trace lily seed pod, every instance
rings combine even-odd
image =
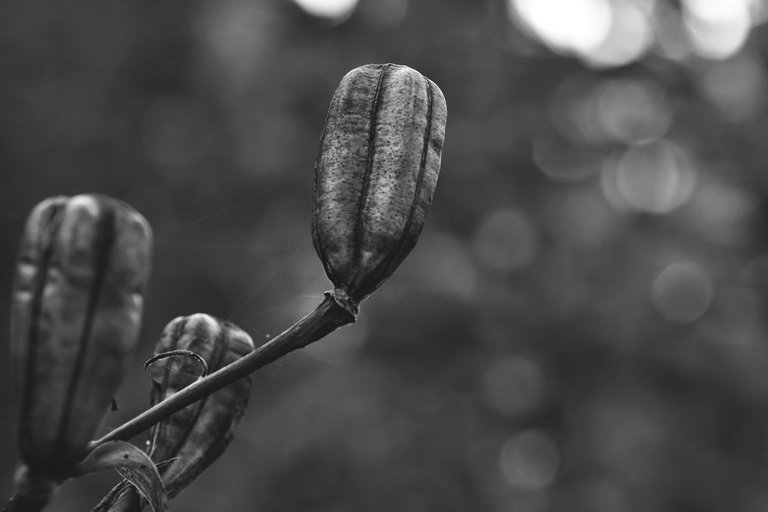
[[[353,315],[360,301],[375,290],[391,275],[417,242],[436,187],[444,138],[447,111],[444,97],[437,85],[417,71],[401,64],[364,65],[351,71],[343,78],[332,99],[320,144],[320,149],[315,168],[312,232],[314,246],[335,289],[332,296]]]
[[[251,391],[252,377],[248,375],[175,413],[152,428],[148,445],[149,455],[156,464],[169,499],[174,497],[221,455],[233,437],[234,431],[247,406]],[[150,397],[152,406],[164,400],[186,387],[201,376],[201,366],[212,373],[253,351],[254,345],[249,335],[231,323],[221,321],[203,313],[173,319],[165,328],[155,350],[155,356],[145,364],[153,373],[153,387]],[[146,504],[134,487],[125,480],[112,489],[93,510],[93,512],[140,512]]]
[[[250,398],[253,378],[249,375],[184,408],[152,427],[148,443],[149,455],[156,464],[169,499],[175,497],[222,454],[231,440]],[[175,318],[165,328],[155,348],[155,354],[145,366],[152,371],[152,390],[149,401],[154,405],[187,387],[201,376],[200,366],[213,373],[253,351],[253,342],[248,334],[236,326],[204,314],[198,314]],[[141,512],[147,503],[127,480],[123,480],[105,496],[92,512]]]
[[[127,204],[99,195],[81,195],[72,197],[54,197],[40,203],[28,218],[21,241],[13,290],[11,324],[11,355],[21,398],[18,439],[25,470],[25,479],[33,481],[58,481],[68,477],[74,465],[81,460],[126,371],[137,342],[143,301],[142,294],[150,270],[151,230],[145,219]]]
[[[233,383],[172,415],[152,428],[149,455],[157,463],[169,497],[174,497],[207,467],[221,455],[233,437],[234,431],[246,408],[251,390],[252,378],[250,375]],[[155,351],[157,355],[179,350],[189,351],[200,356],[205,362],[209,371],[213,372],[235,361],[253,350],[254,345],[249,335],[233,324],[218,320],[204,313],[174,319],[165,329]],[[200,374],[194,369],[200,364],[188,357],[173,356],[167,359],[168,366],[153,378],[153,389],[151,393],[151,405],[156,404],[191,384]]]

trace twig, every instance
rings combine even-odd
[[[89,449],[108,441],[127,440],[142,432],[176,412],[264,366],[297,349],[305,346],[323,337],[339,327],[354,322],[355,316],[353,312],[356,308],[350,308],[348,304],[340,304],[335,292],[328,292],[320,305],[313,311],[282,333],[244,357],[197,381],[170,397],[113,430],[101,438],[90,442]]]

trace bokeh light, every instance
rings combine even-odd
[[[659,0],[582,0],[571,2],[563,0],[506,0],[511,21],[557,53],[576,56],[585,64],[594,68],[620,67],[641,59],[652,49],[672,60],[683,60],[692,55],[715,60],[731,57],[743,49],[752,27],[765,21],[766,7],[764,0],[737,0],[725,2],[716,2],[708,0],[683,0],[679,6]]]
[[[675,144],[664,140],[628,148],[617,159],[607,162],[603,172],[603,189],[606,196],[615,207],[643,212],[661,214],[668,213],[683,205],[690,197],[697,182],[697,172],[686,150]]]
[[[598,147],[608,143],[620,143],[632,145],[647,143],[663,137],[669,129],[674,114],[667,93],[652,81],[637,79],[616,79],[597,82],[586,79],[575,77],[558,88],[550,105],[550,113],[557,128],[567,137],[576,143],[585,142]]]
[[[354,10],[359,0],[294,0],[304,11],[313,16],[333,20],[342,20],[350,15]]]
[[[607,81],[595,90],[594,107],[597,122],[608,140],[635,145],[651,142],[660,138],[667,132],[671,123],[673,113],[665,92],[652,82],[640,80],[616,80]]]
[[[537,166],[547,177],[556,182],[567,183],[574,183],[585,180],[600,171],[601,157],[587,151],[581,152],[574,150],[571,146],[556,139],[548,139],[541,136],[533,140],[532,157]]]
[[[749,33],[751,22],[748,0],[732,0],[725,2],[717,2],[709,0],[684,0],[684,22],[694,50],[703,57],[715,59],[721,59],[731,56],[741,49]]]
[[[612,67],[623,66],[641,58],[650,47],[654,41],[653,27],[650,19],[651,10],[648,5],[632,2],[611,2],[612,20],[610,29],[601,43],[588,51],[582,52],[583,59],[588,64],[598,67]]]
[[[505,442],[501,449],[499,461],[501,470],[508,484],[515,489],[534,491],[543,490],[550,486],[556,478],[560,465],[561,457],[559,448],[550,435],[541,430],[527,430],[514,435]]]
[[[524,29],[532,31],[542,42],[557,52],[576,55],[589,65],[597,68],[622,66],[641,58],[654,42],[654,32],[652,24],[653,4],[627,1],[613,2],[606,0],[580,0],[576,1],[558,0],[508,0],[511,19]]]
[[[597,48],[610,33],[612,22],[612,13],[610,3],[606,0],[508,0],[510,13],[514,20],[520,20],[546,43],[556,50],[585,54]]]
[[[700,318],[707,310],[712,302],[714,295],[714,288],[710,277],[704,268],[694,262],[684,261],[671,264],[659,273],[652,285],[652,294],[653,302],[660,314],[670,321],[684,323],[692,322]]]

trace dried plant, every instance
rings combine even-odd
[[[142,292],[149,272],[151,239],[149,226],[138,213],[120,201],[96,195],[48,198],[32,211],[22,238],[17,265],[11,336],[22,398],[18,441],[23,460],[16,477],[17,491],[6,507],[7,512],[42,511],[62,481],[105,468],[114,468],[125,478],[95,509],[101,511],[139,511],[147,505],[158,512],[224,451],[245,408],[250,392],[250,373],[356,319],[359,303],[376,290],[395,270],[418,241],[437,181],[446,123],[446,103],[439,88],[420,73],[405,66],[388,64],[357,67],[343,78],[331,102],[315,167],[312,236],[314,246],[334,287],[316,309],[269,342],[255,349],[249,336],[234,325],[200,314],[175,319],[165,330],[149,366],[153,371],[152,407],[99,439],[91,440],[125,372],[133,352],[141,318]],[[148,453],[125,441],[150,428],[152,433]]]

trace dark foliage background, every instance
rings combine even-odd
[[[768,509],[768,345],[765,316],[768,275],[765,229],[768,154],[766,6],[757,1],[699,2],[597,0],[574,2],[595,20],[609,8],[609,33],[603,27],[580,29],[579,9],[552,10],[535,24],[530,1],[362,0],[345,19],[318,19],[287,0],[221,0],[108,2],[8,0],[0,6],[0,311],[8,311],[14,253],[26,213],[49,195],[100,192],[124,199],[145,214],[156,231],[156,251],[143,331],[134,369],[116,398],[122,409],[106,417],[104,431],[146,408],[150,381],[140,370],[163,326],[177,315],[204,312],[233,320],[260,342],[284,329],[318,303],[328,284],[310,243],[309,220],[313,161],[328,102],[343,73],[363,63],[390,61],[410,65],[433,79],[446,94],[449,116],[441,180],[422,240],[401,269],[363,307],[358,323],[257,373],[250,408],[229,451],[172,505],[174,510],[353,511],[644,512],[689,511],[759,512]],[[7,348],[0,349],[0,488],[7,499],[17,456],[14,442],[17,399],[8,376]],[[87,511],[118,478],[107,473],[65,483],[52,511]],[[7,315],[0,315],[0,331],[8,332]]]

